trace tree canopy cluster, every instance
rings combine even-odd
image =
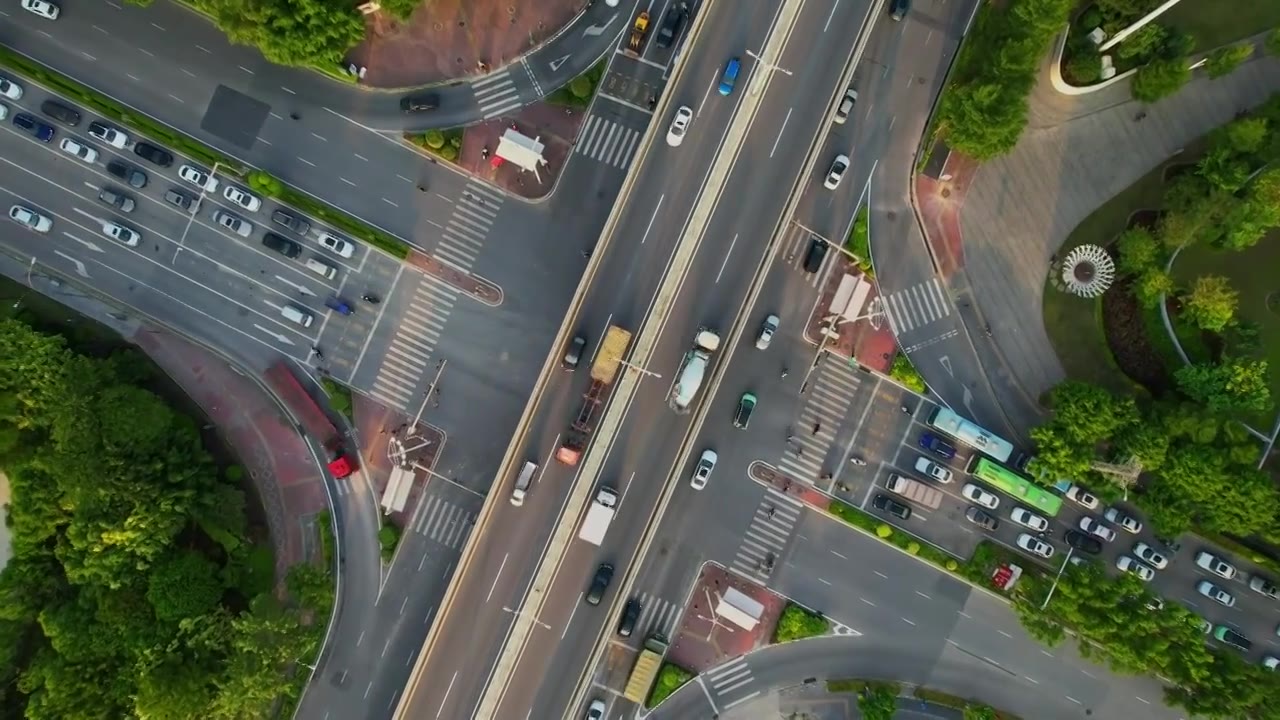
[[[1115,484],[1115,477],[1092,469],[1098,460],[1120,464],[1136,459],[1143,468],[1140,486],[1129,496],[1143,509],[1158,533],[1169,538],[1194,528],[1207,532],[1280,539],[1277,517],[1280,496],[1267,473],[1256,469],[1259,451],[1256,441],[1236,422],[1206,411],[1201,405],[1175,398],[1140,408],[1132,398],[1116,398],[1102,388],[1069,380],[1050,392],[1053,419],[1030,432],[1037,452],[1029,470],[1043,483],[1069,479],[1087,484],[1102,496],[1116,498],[1123,490]]]
[[[1027,121],[1028,96],[1034,85],[1040,60],[1076,5],[1075,0],[1010,0],[1004,3],[984,3],[957,59],[953,79],[943,93],[938,111],[939,133],[951,147],[979,160],[987,160],[1008,152],[1014,147]]]
[[[1080,654],[1104,662],[1115,672],[1157,675],[1168,683],[1165,693],[1166,703],[1185,709],[1192,716],[1216,719],[1275,718],[1280,704],[1280,675],[1261,666],[1247,663],[1238,652],[1230,649],[1216,650],[1206,644],[1205,620],[1177,603],[1153,604],[1154,598],[1139,579],[1129,573],[1110,578],[1099,562],[1067,566],[1046,608],[1040,609],[1050,589],[1050,578],[1027,575],[1015,599],[1015,608],[1026,629],[1041,641],[1054,646],[1065,639],[1067,627],[1075,631]]]
[[[196,424],[143,387],[146,364],[129,354],[93,359],[68,350],[62,337],[40,334],[21,322],[7,319],[0,326],[0,462],[12,485],[9,515],[14,555],[0,576],[0,651],[6,654],[0,693],[0,715],[38,720],[149,718],[165,720],[261,718],[289,688],[289,666],[315,646],[315,632],[303,626],[297,611],[282,608],[269,593],[271,578],[253,570],[241,490],[221,476],[202,445]],[[319,570],[297,576],[297,594],[314,603],[325,583]]]

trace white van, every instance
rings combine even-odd
[[[515,482],[510,500],[513,505],[518,507],[522,506],[527,492],[530,488],[533,482],[538,467],[536,463],[527,461],[522,468]]]
[[[316,274],[327,279],[335,279],[337,272],[337,268],[333,265],[323,260],[316,258],[309,258],[304,261],[304,265],[307,269]]]
[[[281,309],[281,315],[286,319],[305,328],[309,328],[312,324],[314,320],[314,316],[309,311],[302,309],[290,304],[286,304]]]

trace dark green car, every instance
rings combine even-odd
[[[750,418],[757,403],[757,399],[755,395],[749,392],[745,392],[741,397],[733,422],[735,427],[745,429],[748,427]]]

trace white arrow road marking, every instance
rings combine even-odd
[[[583,36],[595,36],[600,35],[617,19],[618,15],[616,13],[607,21],[602,25],[592,25],[583,30]]]
[[[90,241],[84,240],[68,232],[63,231],[63,235],[79,243],[92,251],[100,253],[105,252],[101,247]]]
[[[293,346],[295,343],[285,335],[273,331],[258,324],[254,324],[253,327],[272,337],[278,341]]]
[[[294,282],[279,275],[274,275],[275,278],[285,284],[298,290],[301,294],[314,297],[315,293],[305,286]]]
[[[947,372],[954,378],[954,374],[949,357],[950,356],[940,356],[939,361]]]
[[[568,54],[556,59],[549,62],[549,66],[552,72],[557,71],[571,56],[571,54]]]
[[[84,278],[89,278],[90,276],[83,262],[71,256],[66,254],[59,250],[55,250],[55,254],[69,261],[75,265],[77,273]]]
[[[80,208],[73,208],[73,211],[91,220],[100,226],[104,225],[104,221],[103,219]]]

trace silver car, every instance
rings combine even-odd
[[[249,237],[253,230],[252,224],[236,216],[224,211],[218,210],[213,213],[213,218],[215,222],[232,232],[242,237]]]

